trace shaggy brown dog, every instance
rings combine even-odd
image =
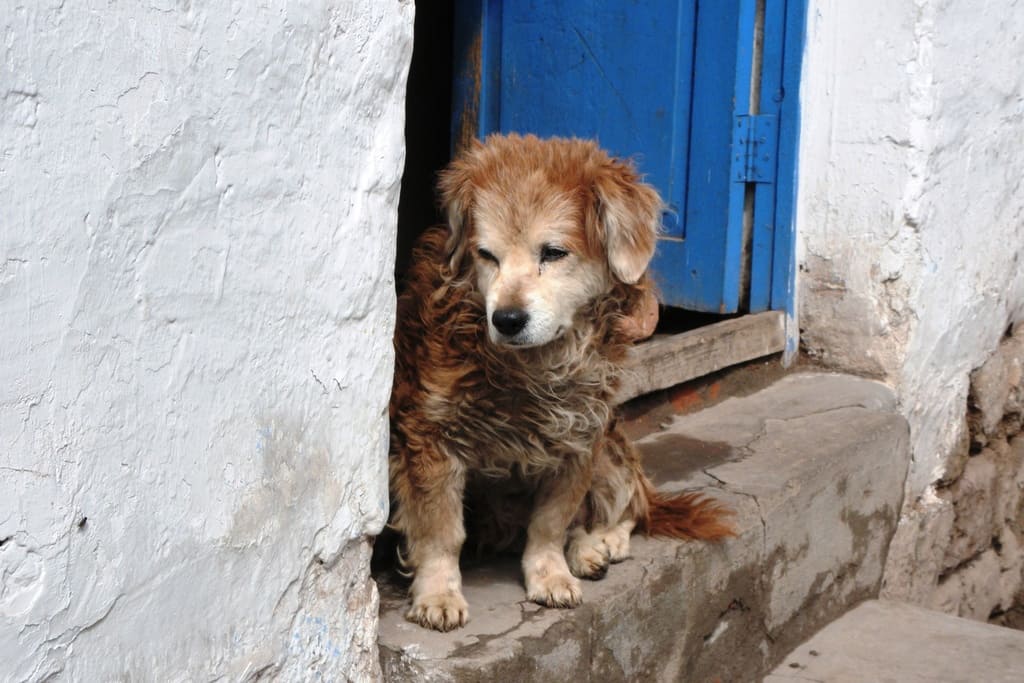
[[[390,477],[393,506],[391,525],[405,536],[404,565],[414,573],[410,621],[445,631],[465,624],[469,612],[461,591],[459,554],[466,537],[464,504],[483,543],[508,547],[523,527],[527,529],[522,564],[528,598],[549,607],[573,607],[581,602],[580,578],[602,578],[609,564],[628,557],[632,529],[668,536],[715,539],[732,533],[721,507],[692,493],[668,499],[657,493],[642,471],[638,452],[616,427],[610,402],[631,343],[626,324],[651,290],[645,270],[653,254],[662,205],[655,190],[641,182],[631,165],[611,158],[590,141],[494,135],[466,152],[441,175],[440,188],[449,226],[431,229],[420,238],[398,307],[395,380],[391,405]]]

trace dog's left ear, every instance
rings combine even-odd
[[[474,188],[473,180],[475,159],[484,147],[474,138],[469,149],[462,153],[439,175],[438,186],[441,202],[448,224],[449,236],[446,245],[446,254],[451,272],[458,273],[465,254],[473,206]]]
[[[617,160],[610,160],[597,171],[593,184],[597,206],[597,216],[603,235],[609,266],[615,277],[624,283],[634,284],[641,278],[654,254],[656,240],[661,224],[662,201],[654,188],[642,182],[634,169],[630,164]]]

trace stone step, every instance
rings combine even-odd
[[[381,598],[379,645],[385,678],[392,681],[478,681],[757,680],[778,663],[786,652],[856,603],[877,596],[887,548],[899,510],[908,460],[908,426],[896,412],[892,391],[880,383],[835,374],[803,373],[789,376],[752,396],[730,399],[698,413],[679,417],[640,442],[650,474],[664,491],[699,488],[736,508],[739,537],[717,544],[633,538],[633,558],[611,567],[604,580],[584,583],[584,605],[572,610],[547,609],[526,601],[516,559],[486,561],[463,572],[471,619],[467,627],[442,635],[405,622],[406,588],[391,575],[379,575]]]
[[[873,683],[881,681],[897,681],[901,683],[1019,683],[1024,680],[1024,632],[958,617],[898,602],[869,600],[828,625],[791,652],[775,670],[763,680],[767,683],[790,683],[794,681],[819,681],[831,683]]]

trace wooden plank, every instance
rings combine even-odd
[[[783,351],[786,340],[783,312],[767,311],[705,326],[682,334],[657,336],[634,347],[632,360],[615,399],[618,404],[640,395],[665,388],[709,374],[733,365]]]

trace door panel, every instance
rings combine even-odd
[[[614,155],[633,158],[641,173],[659,190],[668,207],[652,269],[664,303],[700,311],[734,314],[749,295],[750,310],[762,310],[769,305],[778,256],[774,209],[754,209],[775,202],[775,159],[760,161],[755,174],[746,155],[754,148],[735,134],[738,119],[764,109],[776,117],[780,114],[782,39],[787,19],[787,0],[606,0],[600,3],[585,0],[460,0],[456,5],[456,93],[453,139],[464,141],[469,134],[483,137],[492,132],[514,132],[595,138]],[[776,121],[743,121],[762,136],[779,134]],[[765,84],[755,80],[752,94],[751,70],[765,63]],[[774,139],[756,150],[774,150]],[[766,48],[759,52],[762,34]]]
[[[557,135],[596,138],[602,146],[618,155],[633,157],[676,214],[683,212],[686,188],[687,122],[689,114],[694,36],[695,3],[660,0],[646,3],[615,2],[595,4],[562,0],[538,2],[506,2],[501,19],[500,100],[497,122],[488,118],[482,132],[503,131],[531,132],[543,136]],[[677,224],[675,237],[683,237]]]

